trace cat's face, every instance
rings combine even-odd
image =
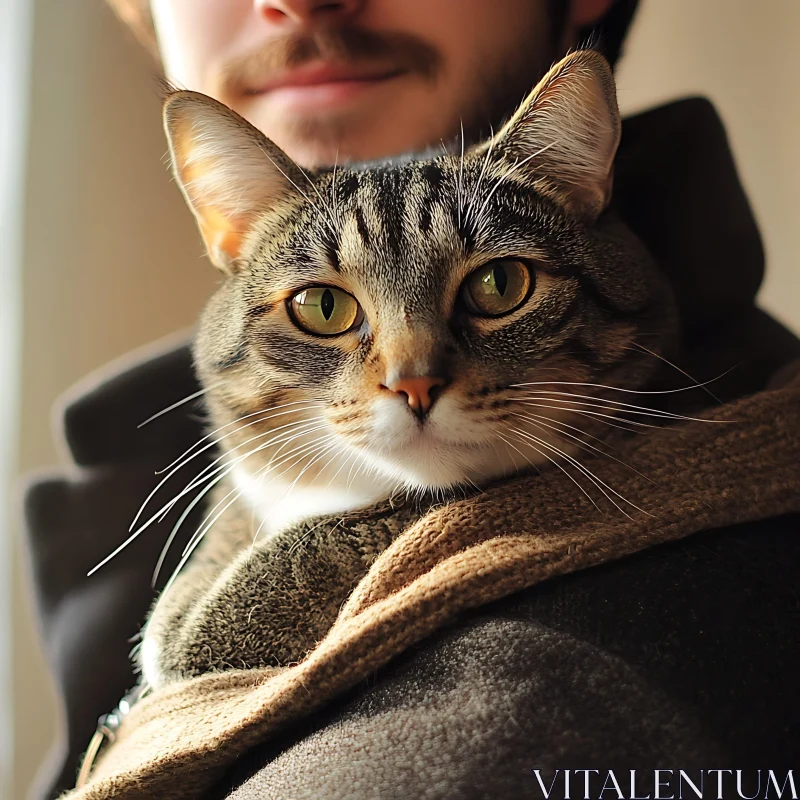
[[[304,484],[340,485],[365,472],[382,485],[437,489],[495,478],[572,453],[586,419],[574,401],[542,394],[582,383],[640,386],[654,364],[631,346],[639,340],[656,350],[668,306],[660,279],[637,244],[603,210],[607,202],[619,127],[606,64],[594,53],[578,53],[556,68],[495,140],[471,151],[360,169],[339,169],[308,177],[251,128],[203,97],[181,94],[169,101],[167,117],[177,172],[214,259],[228,275],[203,316],[195,354],[216,426],[229,425],[224,442],[252,476],[276,471]],[[588,110],[577,115],[576,96]]]

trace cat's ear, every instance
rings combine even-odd
[[[168,96],[163,107],[164,126],[169,143],[173,172],[189,206],[196,218],[211,260],[226,273],[234,272],[244,239],[260,215],[296,195],[300,177],[300,170],[289,157],[249,123],[222,104],[204,95],[180,90]]]
[[[569,55],[552,67],[494,139],[493,146],[502,157],[531,177],[544,179],[544,183],[567,211],[583,218],[595,219],[610,201],[613,178],[613,163],[620,137],[621,125],[611,67],[601,54],[592,50],[580,50]]]

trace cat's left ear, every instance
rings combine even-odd
[[[567,56],[548,72],[494,139],[492,147],[512,167],[535,180],[542,179],[543,185],[568,212],[591,221],[600,214],[610,201],[613,178],[613,164],[620,137],[621,125],[612,70],[606,59],[596,50],[579,50]]]
[[[244,119],[217,101],[196,92],[180,91],[168,96],[164,104],[163,115],[175,177],[196,219],[212,262],[224,272],[233,274],[245,238],[261,215],[296,197],[302,176],[299,169],[287,155]]]

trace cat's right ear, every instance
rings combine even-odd
[[[234,273],[244,240],[259,216],[295,196],[303,174],[288,156],[239,115],[213,99],[195,92],[179,91],[168,96],[163,106],[163,116],[175,177],[196,219],[212,262],[227,274]]]
[[[506,159],[509,174],[517,170],[539,182],[538,187],[549,194],[571,214],[589,220],[595,219],[609,203],[613,182],[613,166],[621,132],[621,125],[611,65],[599,52],[589,49],[572,52],[550,69],[491,143],[498,155]]]

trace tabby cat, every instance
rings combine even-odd
[[[599,53],[581,49],[554,66],[496,135],[476,146],[363,166],[336,167],[307,174],[243,118],[206,96],[180,90],[166,99],[165,118],[175,176],[199,225],[210,256],[225,278],[202,315],[194,352],[214,435],[222,448],[203,490],[218,501],[193,544],[210,528],[224,526],[231,504],[241,538],[265,539],[313,517],[332,516],[373,505],[404,491],[438,499],[534,467],[575,468],[581,448],[596,446],[617,411],[613,387],[637,390],[648,380],[673,327],[672,299],[663,277],[609,208],[620,123],[611,68]],[[145,678],[158,659],[144,637]]]

